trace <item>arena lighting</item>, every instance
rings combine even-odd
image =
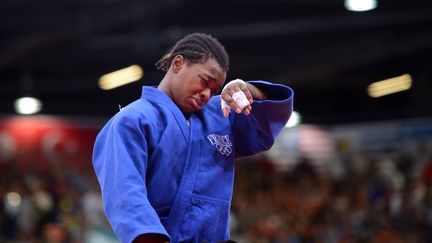
[[[137,81],[143,77],[143,71],[141,67],[137,65],[133,65],[126,68],[101,76],[99,80],[99,87],[104,90],[107,90],[115,88],[129,83]]]
[[[285,127],[287,128],[297,126],[301,121],[301,117],[299,113],[295,111],[293,111],[290,118]]]
[[[410,75],[408,74],[404,74],[404,75],[376,82],[373,83],[368,86],[368,95],[374,98],[394,93],[399,92],[410,89],[412,85],[412,79]]]
[[[377,1],[375,0],[345,0],[345,2],[344,4],[346,9],[350,11],[355,11],[359,12],[364,11],[368,11],[376,8],[377,6]]]
[[[6,195],[6,201],[9,205],[13,207],[17,207],[21,204],[22,200],[21,195],[16,192],[8,192]]]
[[[23,114],[26,115],[38,113],[41,109],[42,108],[42,104],[40,100],[36,98],[32,97],[23,97],[16,100],[15,99],[15,104],[14,104],[16,112],[19,114]]]

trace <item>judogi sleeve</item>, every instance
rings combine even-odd
[[[147,198],[146,177],[146,170],[148,162],[148,155],[147,142],[145,136],[145,125],[138,116],[130,113],[129,111],[128,116],[118,114],[108,122],[99,134],[96,140],[93,153],[93,163],[97,177],[101,186],[104,208],[108,219],[114,230],[122,242],[132,242],[138,235],[146,233],[152,233],[161,234],[169,237],[168,233],[161,223],[159,217]]]
[[[256,154],[263,151],[270,149],[276,138],[285,126],[293,110],[293,100],[294,92],[288,87],[283,85],[275,84],[263,81],[248,81],[262,91],[268,96],[268,100],[254,100],[252,107],[251,114],[247,116],[243,114],[239,114],[233,113],[230,117],[232,131],[234,143],[235,158],[239,158]]]

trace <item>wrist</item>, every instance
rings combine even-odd
[[[263,100],[267,99],[267,95],[255,86],[252,84],[246,82],[246,84],[254,100],[256,99],[259,100]]]

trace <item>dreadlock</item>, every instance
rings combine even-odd
[[[206,34],[198,33],[194,33],[186,36],[182,39],[177,42],[168,54],[161,58],[155,65],[157,69],[166,72],[169,68],[174,57],[178,55],[182,55],[189,63],[204,63],[210,58],[214,58],[226,73],[229,68],[229,58],[227,53],[223,45],[215,38],[210,35]]]

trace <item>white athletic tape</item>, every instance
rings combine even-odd
[[[236,103],[238,107],[242,110],[250,104],[246,96],[243,91],[239,91],[235,93],[234,93],[232,97],[233,99]]]

